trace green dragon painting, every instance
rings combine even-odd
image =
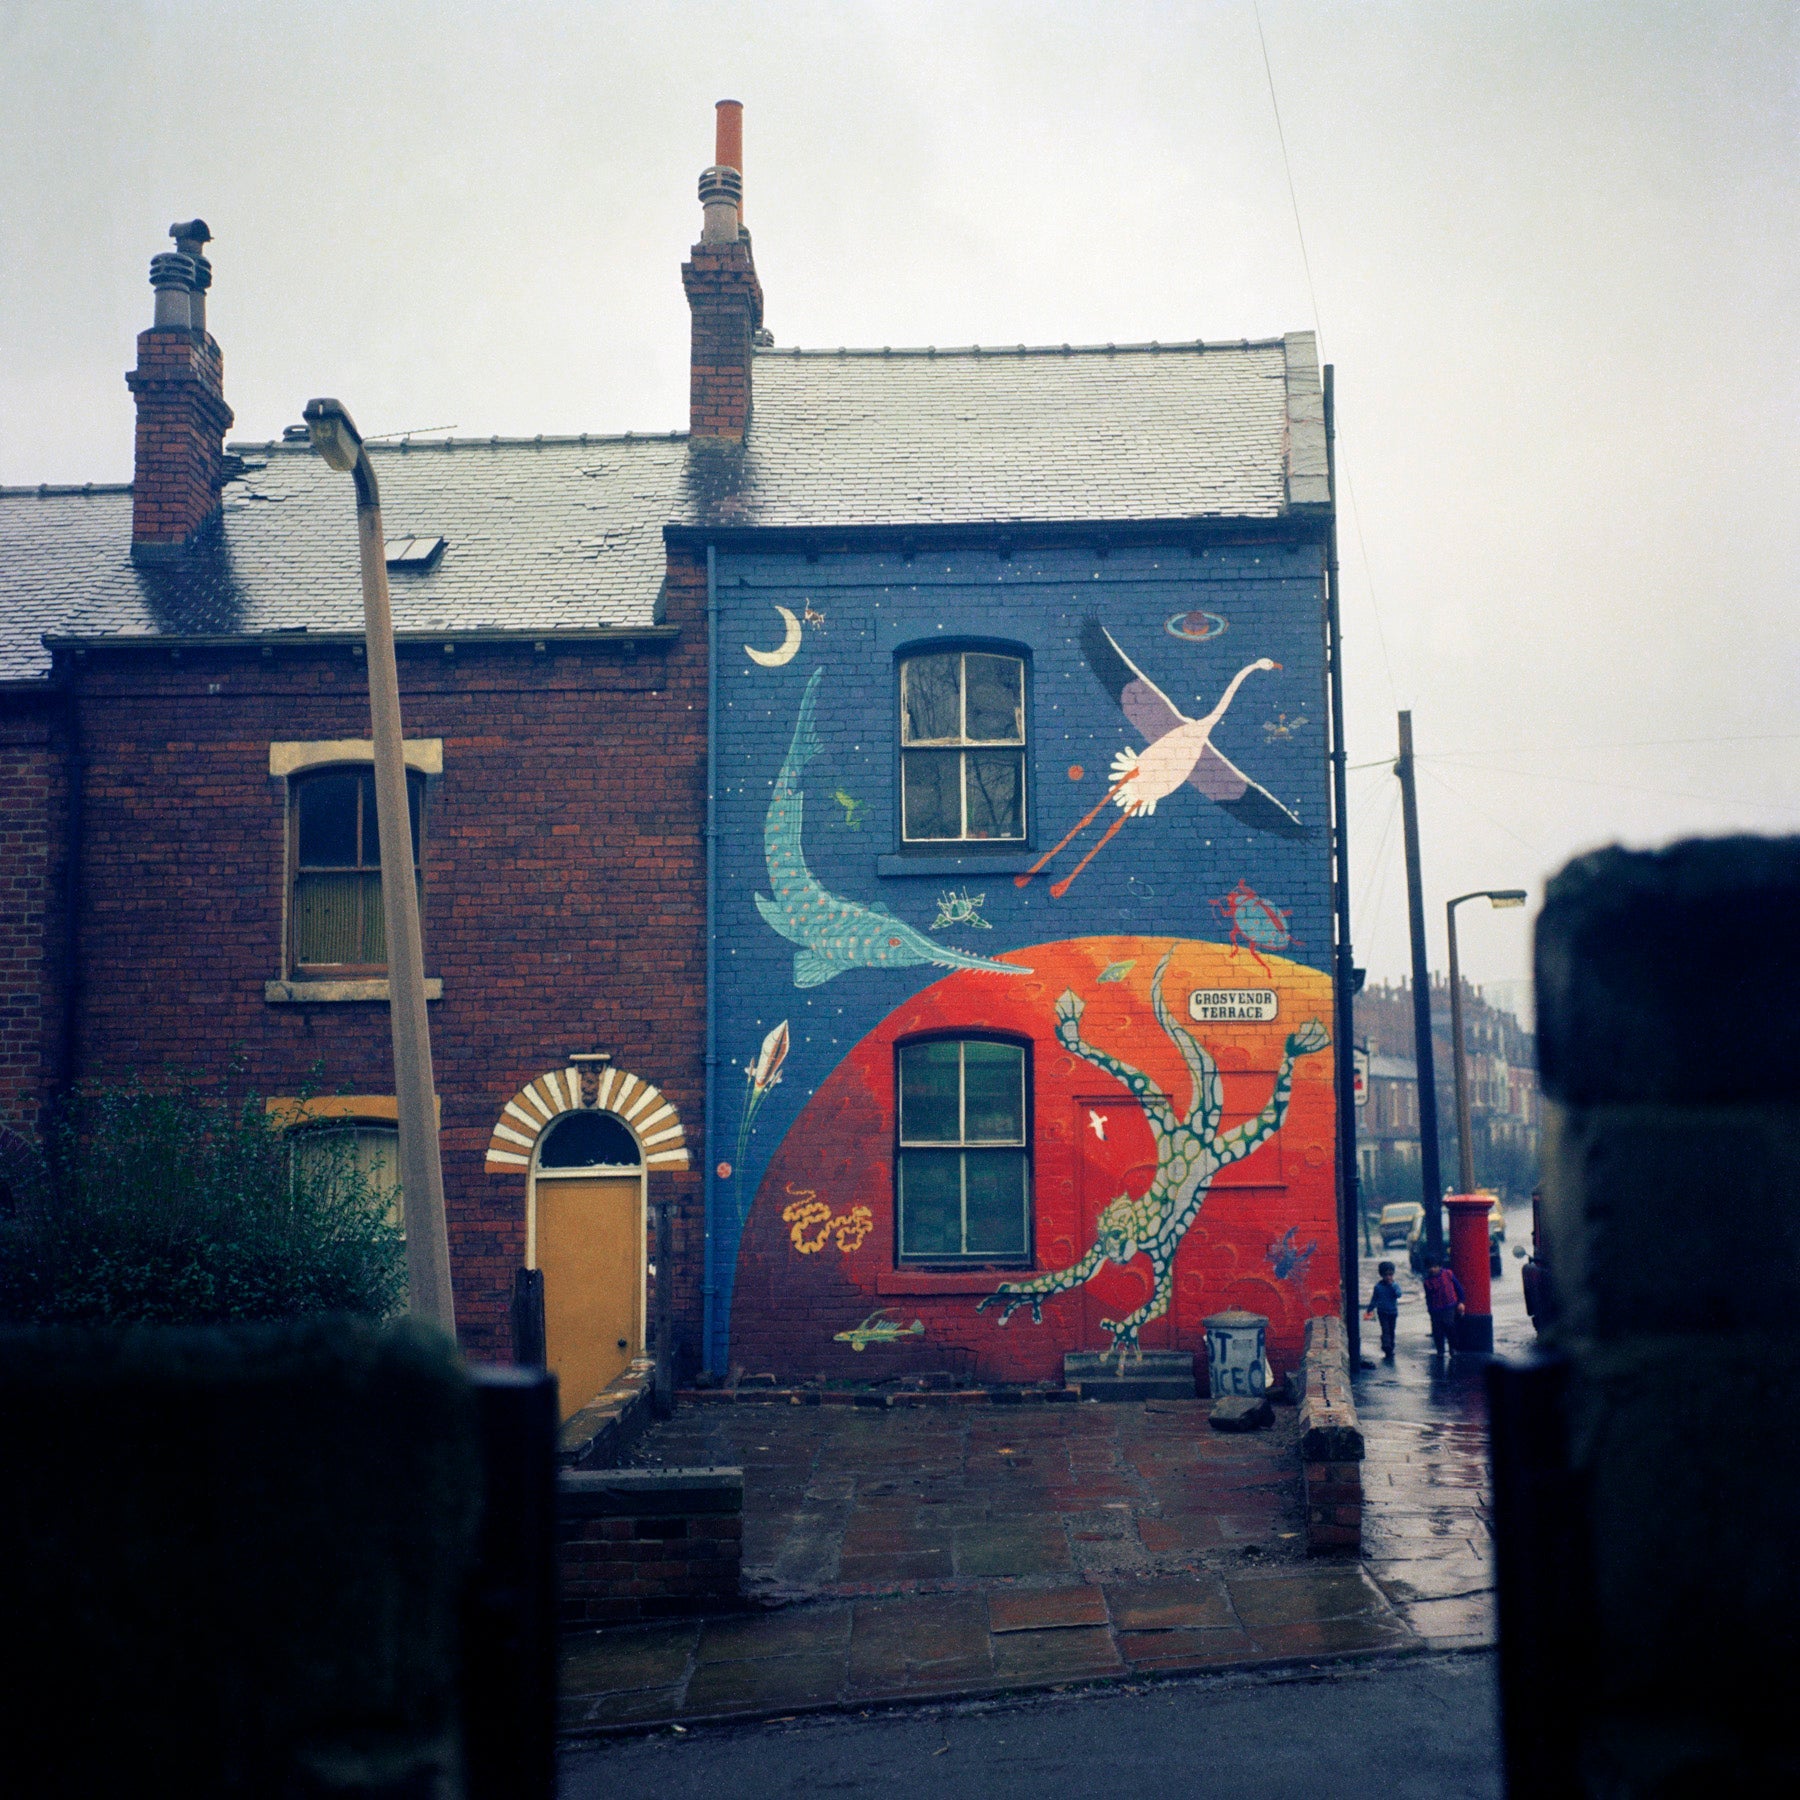
[[[1155,1020],[1180,1052],[1192,1081],[1192,1101],[1185,1115],[1178,1114],[1168,1096],[1140,1071],[1082,1039],[1083,1001],[1066,989],[1055,1004],[1057,1040],[1063,1048],[1122,1082],[1141,1104],[1156,1143],[1157,1172],[1145,1195],[1120,1194],[1099,1213],[1095,1244],[1074,1266],[1020,1282],[1003,1284],[978,1304],[977,1311],[1001,1303],[1001,1326],[1022,1306],[1030,1306],[1033,1323],[1041,1323],[1044,1300],[1086,1284],[1107,1262],[1127,1266],[1141,1253],[1149,1258],[1155,1283],[1150,1298],[1121,1320],[1102,1319],[1122,1363],[1127,1351],[1138,1354],[1141,1327],[1168,1312],[1173,1295],[1175,1257],[1220,1170],[1245,1158],[1280,1131],[1288,1109],[1296,1060],[1326,1048],[1331,1039],[1318,1019],[1308,1021],[1288,1036],[1268,1103],[1257,1116],[1222,1131],[1223,1097],[1221,1078],[1214,1057],[1164,1008],[1162,980],[1176,948],[1172,946],[1159,962],[1150,987]]]

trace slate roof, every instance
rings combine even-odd
[[[373,446],[388,537],[444,535],[449,547],[430,574],[391,578],[396,630],[404,632],[557,631],[658,623],[666,524],[697,529],[1132,522],[1234,518],[1269,520],[1328,501],[1319,377],[1311,333],[1260,342],[993,350],[758,351],[753,375],[754,419],[746,447],[689,446],[686,435],[468,440]],[[217,544],[173,563],[136,566],[129,555],[131,501],[127,488],[0,489],[0,680],[41,676],[50,664],[40,638],[359,632],[362,619],[349,485],[302,444],[233,445],[241,470],[227,485]]]
[[[1311,333],[1244,344],[925,351],[759,351],[754,365],[752,427],[734,483],[720,494],[700,496],[700,523],[749,526],[1156,521],[1227,517],[1274,519],[1294,505],[1325,503],[1323,423],[1315,344]]]
[[[387,537],[443,535],[449,544],[431,573],[389,577],[396,632],[561,631],[657,623],[664,566],[663,525],[680,513],[687,454],[684,436],[456,443],[451,448],[372,446]],[[43,674],[50,664],[40,636],[261,635],[362,631],[362,611],[351,485],[302,443],[232,447],[246,467],[226,488],[217,547],[164,564],[132,563],[130,490],[7,490],[0,498],[0,679]]]

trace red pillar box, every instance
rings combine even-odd
[[[1463,1351],[1492,1352],[1493,1336],[1489,1241],[1490,1198],[1482,1195],[1447,1195],[1444,1202],[1449,1214],[1449,1264],[1463,1287],[1466,1312],[1458,1322],[1453,1347]]]

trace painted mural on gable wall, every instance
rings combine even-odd
[[[1163,552],[717,557],[718,763],[714,1007],[720,1067],[747,1070],[746,1084],[719,1083],[709,1190],[713,1300],[709,1363],[795,1375],[943,1370],[983,1379],[1055,1379],[1066,1350],[1172,1346],[1204,1353],[1203,1315],[1234,1305],[1267,1314],[1278,1367],[1296,1358],[1306,1316],[1336,1307],[1328,837],[1323,737],[1265,728],[1315,714],[1323,699],[1323,619],[1318,548],[1264,544]],[[752,654],[779,618],[781,661]],[[794,634],[809,615],[830,616],[830,633]]]

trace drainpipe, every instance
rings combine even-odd
[[[1358,1182],[1353,1051],[1355,974],[1352,948],[1347,849],[1347,787],[1336,509],[1334,367],[1324,366],[1323,401],[1331,511],[1327,539],[1327,582],[1333,790],[1336,933],[1334,1059],[1338,1128],[1340,1269],[1350,1370],[1360,1367],[1359,1270],[1356,1235],[1361,1207]]]
[[[718,686],[716,560],[714,545],[708,544],[706,554],[707,608],[707,756],[705,950],[704,1167],[703,1335],[702,1354],[704,1368],[723,1367],[722,1359],[715,1359],[714,1337],[717,1311],[717,1282],[714,1268],[717,1146],[720,1140],[715,1123],[717,1050],[716,1005],[716,823],[717,759],[716,728]]]
[[[76,661],[71,656],[63,675],[66,703],[65,726],[65,790],[67,797],[64,901],[63,986],[60,1053],[54,1105],[58,1118],[66,1118],[71,1107],[78,1073],[79,990],[80,984],[79,922],[84,881],[83,858],[84,821],[83,816],[84,761]]]

